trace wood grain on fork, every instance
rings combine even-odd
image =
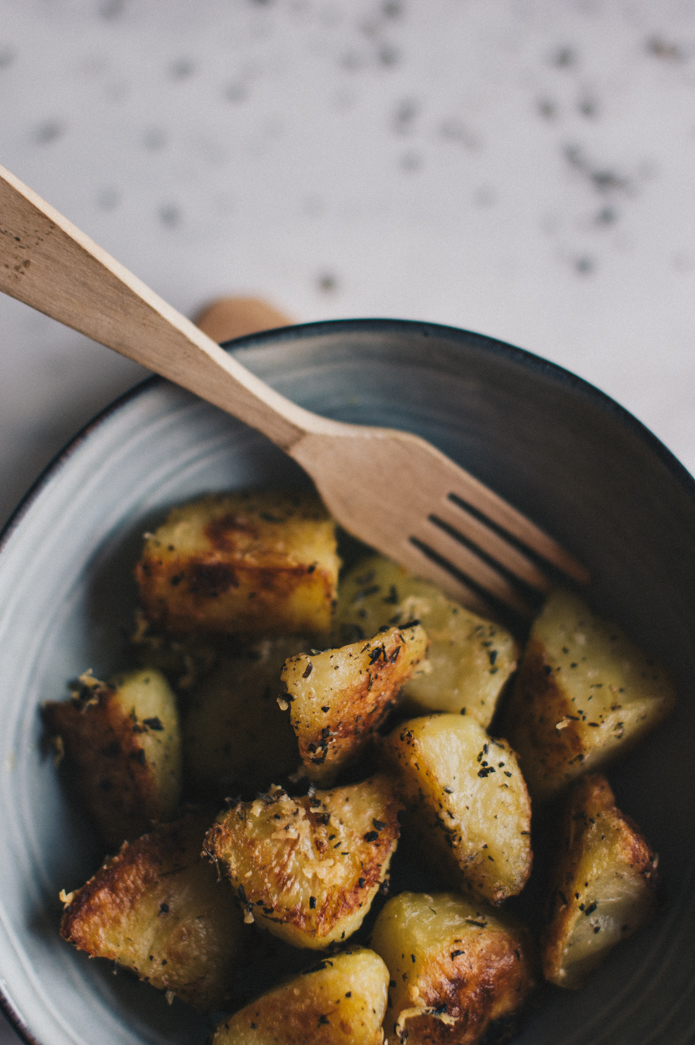
[[[508,503],[426,441],[408,432],[342,423],[312,413],[285,398],[245,368],[198,327],[175,310],[11,174],[0,167],[0,289],[171,380],[262,432],[307,470],[331,514],[350,533],[419,574],[436,581],[452,597],[478,610],[490,598],[524,615],[533,609],[511,578],[543,591],[547,584],[526,557],[519,557],[519,542],[578,581],[587,580],[587,572],[572,556]],[[286,318],[271,307],[245,304],[236,310],[237,326],[230,326],[234,310],[220,303],[206,310],[199,321],[217,336],[280,324]],[[470,506],[475,516],[461,510],[457,502]]]

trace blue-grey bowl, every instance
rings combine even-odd
[[[594,577],[592,599],[667,663],[676,680],[681,699],[673,717],[610,774],[621,807],[635,818],[659,853],[665,900],[655,923],[619,947],[583,991],[573,994],[554,991],[517,1040],[519,1045],[687,1045],[695,1041],[695,720],[695,483],[668,451],[631,416],[588,384],[532,355],[476,334],[413,322],[366,320],[324,323],[256,335],[235,343],[232,350],[245,365],[300,405],[340,420],[400,427],[423,435],[553,534],[589,567]],[[209,1025],[177,1002],[170,1008],[161,994],[73,950],[58,937],[59,889],[79,886],[101,859],[77,808],[59,784],[52,759],[43,746],[38,709],[42,701],[65,695],[65,682],[90,667],[99,677],[119,668],[135,595],[131,574],[142,533],[176,503],[206,491],[289,480],[298,468],[261,436],[181,390],[154,378],[121,399],[81,432],[40,479],[6,528],[0,549],[0,986],[5,1011],[26,1039],[45,1045],[194,1045],[205,1040]]]

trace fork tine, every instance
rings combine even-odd
[[[582,585],[587,585],[590,581],[590,575],[584,566],[551,537],[469,473],[465,473],[458,488],[452,488],[449,495],[455,499],[454,503],[463,502],[463,506],[469,505],[544,559]]]
[[[418,576],[425,576],[439,586],[445,593],[450,598],[460,603],[480,615],[488,618],[495,615],[491,604],[482,599],[480,595],[449,571],[434,561],[418,546],[405,540],[398,550],[397,560]]]
[[[552,583],[537,567],[530,559],[493,530],[478,519],[457,502],[447,499],[437,509],[434,517],[449,526],[479,548],[502,567],[525,583],[543,593],[547,593],[552,588]]]
[[[420,542],[444,559],[499,602],[504,604],[523,616],[528,616],[532,611],[530,604],[523,599],[506,577],[482,559],[473,551],[435,523],[428,519],[423,521],[411,538]]]

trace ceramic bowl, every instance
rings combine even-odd
[[[693,880],[695,845],[695,483],[662,445],[620,407],[579,379],[527,353],[477,335],[425,324],[364,320],[302,326],[245,339],[232,347],[245,365],[300,405],[340,420],[400,427],[423,435],[557,537],[592,570],[592,599],[667,663],[677,682],[681,702],[672,718],[610,774],[621,807],[635,818],[660,854],[665,902],[654,924],[619,947],[582,992],[553,991],[545,1008],[532,1017],[516,1045],[685,1045],[695,1040],[695,894]],[[143,533],[171,506],[203,492],[303,479],[295,466],[259,434],[159,379],[148,381],[116,403],[83,431],[47,471],[17,512],[4,534],[0,556],[0,986],[6,1011],[22,1035],[43,1045],[184,1045],[203,1043],[210,1027],[176,1001],[170,1008],[161,994],[75,951],[58,938],[59,891],[82,883],[101,859],[78,809],[59,785],[53,761],[42,742],[39,704],[65,695],[65,683],[89,667],[100,677],[118,668],[135,595],[131,572]]]

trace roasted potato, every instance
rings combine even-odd
[[[185,698],[188,691],[205,679],[223,658],[247,651],[247,647],[252,647],[257,640],[217,634],[200,635],[196,634],[179,636],[153,630],[142,610],[139,606],[135,614],[135,626],[131,639],[131,653],[136,663],[142,666],[155,668],[164,674],[181,697]]]
[[[409,626],[388,628],[370,641],[362,641],[318,654],[302,654],[288,660],[282,672],[290,706],[291,722],[299,744],[299,753],[311,779],[321,783],[332,783],[338,771],[361,753],[396,701],[401,688],[427,653],[427,636],[420,625]]]
[[[80,787],[92,818],[109,847],[115,847],[125,839],[135,838],[147,830],[153,821],[171,819],[178,805],[181,787],[181,749],[178,714],[174,696],[164,676],[156,670],[145,669],[118,676],[108,685],[86,674],[81,677],[71,700],[45,703],[42,714],[48,729],[59,741],[61,748],[77,770]]]
[[[466,712],[487,728],[493,716],[499,696],[507,680],[516,667],[517,645],[511,634],[501,626],[478,616],[449,599],[434,583],[413,577],[404,567],[381,555],[374,555],[357,563],[341,581],[334,632],[344,642],[373,637],[382,626],[403,625],[406,621],[419,620],[427,633],[430,643],[428,656],[404,687],[403,695],[411,704],[414,712]]]
[[[387,874],[399,834],[399,805],[390,779],[378,775],[360,784],[317,792],[295,800],[279,787],[249,803],[240,802],[220,815],[206,836],[204,851],[228,877],[246,911],[246,917],[294,946],[319,949],[347,938],[358,929]]]
[[[204,834],[211,818],[203,814],[189,814],[174,823],[159,826],[151,833],[125,846],[81,888],[68,895],[60,894],[65,904],[61,927],[62,937],[93,957],[107,958],[134,971],[142,979],[173,994],[200,1009],[220,1008],[241,959],[243,931],[242,918],[226,885],[218,882],[213,868],[199,857]]]
[[[587,770],[602,767],[626,751],[668,714],[675,702],[675,690],[664,668],[639,650],[617,626],[594,614],[582,600],[566,590],[558,590],[548,599],[532,630],[512,692],[504,731],[519,756],[520,764],[533,798],[546,799]]]
[[[148,538],[136,571],[144,613],[155,629],[180,634],[219,632],[250,635],[326,634],[331,626],[339,565],[334,524],[316,495],[298,492],[253,492],[210,496],[172,511],[164,524]]]
[[[510,1015],[522,1006],[534,985],[534,962],[528,933],[516,921],[493,912],[484,905],[476,905],[453,893],[429,895],[404,892],[388,901],[378,917],[372,935],[372,946],[387,964],[390,975],[389,1003],[385,1021],[386,1032],[390,1041],[407,1042],[411,1045],[471,1045],[480,1041],[493,1021]]]
[[[278,706],[278,698],[284,691],[279,674],[286,658],[303,647],[301,640],[293,638],[263,640],[251,654],[224,659],[210,677],[191,691],[184,720],[183,743],[185,766],[188,776],[198,793],[221,797],[259,792],[270,780],[283,778],[299,766],[300,760],[296,738],[288,717]]]
[[[324,959],[319,964],[268,992],[219,1025],[212,1039],[212,1045],[334,1045],[383,1045],[382,1023],[386,1008],[389,973],[383,960],[373,951],[364,948],[346,951]]]
[[[437,862],[456,884],[478,898],[496,905],[521,891],[530,873],[532,858],[530,839],[531,808],[527,790],[513,751],[505,741],[490,738],[478,723],[467,716],[442,714],[408,720],[397,727],[384,741],[383,750],[389,763],[397,770],[407,799],[405,822],[421,839],[422,852]]]
[[[567,802],[556,864],[553,872],[549,922],[543,939],[543,969],[545,978],[559,986],[576,989],[582,986],[588,976],[607,956],[613,947],[647,922],[654,914],[657,858],[635,824],[616,807],[613,793],[605,777],[599,773],[587,775],[574,785]]]

